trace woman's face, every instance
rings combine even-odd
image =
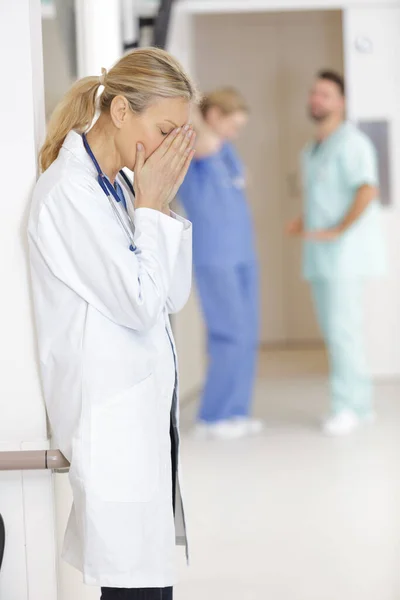
[[[206,120],[215,133],[222,139],[228,141],[232,141],[236,139],[249,120],[246,112],[242,111],[236,111],[227,115],[223,114],[219,108],[215,107],[211,107],[207,113]]]
[[[129,109],[123,124],[119,129],[116,138],[117,147],[122,160],[125,166],[134,171],[137,143],[141,142],[145,149],[145,155],[147,159],[163,142],[166,136],[178,127],[182,127],[190,121],[190,104],[186,99],[180,98],[162,98],[154,101],[144,112],[139,115],[135,114]]]

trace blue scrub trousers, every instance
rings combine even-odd
[[[207,378],[202,398],[199,414],[199,420],[211,423],[236,417],[245,417],[250,414],[258,351],[259,329],[259,310],[258,267],[256,261],[246,264],[231,266],[200,266],[196,267],[197,285],[208,332],[208,352],[209,360]]]
[[[330,366],[330,381],[332,408],[333,413],[337,413],[344,409],[352,410],[361,417],[368,415],[372,409],[372,383],[367,369],[363,327],[364,309],[363,295],[364,289],[364,282],[360,279],[321,279],[311,281],[313,297],[319,324],[327,347]]]

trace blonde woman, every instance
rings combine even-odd
[[[169,207],[193,158],[194,133],[189,125],[191,104],[196,98],[195,88],[179,64],[163,50],[139,49],[123,57],[107,74],[78,81],[54,113],[41,154],[42,175],[34,192],[29,225],[30,253],[43,388],[55,444],[71,462],[70,477],[74,499],[64,545],[64,558],[83,572],[85,583],[102,587],[102,600],[125,599],[172,599],[174,543],[187,544],[179,478],[177,374],[176,354],[168,314],[180,310],[189,296],[191,276],[191,224],[171,212]],[[134,171],[134,191],[122,170],[125,166]],[[97,108],[101,115],[90,130]]]
[[[200,436],[227,439],[251,435],[261,431],[262,423],[250,417],[258,346],[258,267],[254,244],[253,224],[246,196],[244,168],[232,142],[236,139],[248,120],[248,109],[245,101],[237,89],[223,88],[205,95],[200,110],[196,113],[195,126],[198,134],[196,155],[178,195],[193,225],[193,255],[198,290],[206,323],[208,338],[209,366],[195,433]]]

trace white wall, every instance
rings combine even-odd
[[[400,73],[398,59],[400,52],[400,8],[384,7],[352,9],[345,12],[345,52],[349,117],[354,120],[388,120],[390,128],[390,147],[393,205],[384,209],[384,222],[389,258],[389,272],[387,277],[372,284],[369,289],[366,324],[370,361],[374,374],[378,376],[400,376],[400,271],[399,244],[400,220],[400,173],[398,167],[400,163]],[[356,40],[360,37],[366,37],[372,44],[372,52],[363,54],[356,48]]]
[[[32,322],[27,265],[26,222],[29,199],[37,174],[36,152],[43,135],[44,115],[40,1],[36,0],[19,0],[19,2],[0,2],[0,69],[3,82],[7,82],[7,89],[0,96],[0,112],[2,116],[2,134],[0,140],[0,160],[2,179],[2,217],[0,221],[0,267],[2,286],[0,298],[0,370],[0,450],[47,449],[46,419],[36,364],[36,356]],[[5,520],[7,539],[4,562],[0,578],[0,598],[6,600],[27,600],[28,596],[33,599],[55,600],[57,596],[56,583],[53,505],[53,493],[50,473],[12,473],[0,473],[0,510]]]

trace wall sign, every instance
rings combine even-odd
[[[375,147],[378,157],[379,184],[380,190],[380,199],[383,206],[391,206],[393,201],[392,197],[390,163],[389,140],[389,123],[386,119],[379,121],[358,121],[358,128],[365,133],[371,140]]]

